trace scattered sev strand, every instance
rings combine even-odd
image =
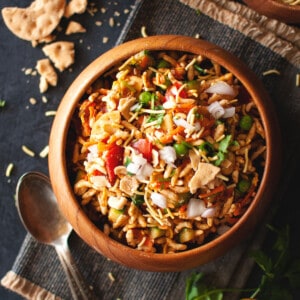
[[[51,116],[55,116],[56,115],[56,111],[52,110],[54,111],[47,111],[45,112],[45,116],[48,116],[46,117]]]
[[[112,272],[108,272],[108,276],[111,282],[114,282],[115,281],[115,277],[113,276]]]
[[[14,167],[13,163],[9,163],[6,169],[5,175],[7,176],[5,177],[10,177],[13,169]]]
[[[148,35],[146,31],[146,27],[144,26],[142,26],[141,29],[141,33],[142,37],[147,37]]]
[[[49,145],[46,145],[41,151],[39,154],[40,157],[43,158],[44,158],[48,155],[49,151]]]
[[[281,75],[281,74],[278,70],[274,69],[270,69],[270,70],[265,71],[261,74],[264,76],[271,75],[272,74]]]
[[[36,156],[35,155],[35,153],[25,145],[22,145],[22,151],[28,155],[32,157]]]
[[[299,87],[300,85],[300,73],[296,74],[296,87]]]

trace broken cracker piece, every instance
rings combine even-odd
[[[65,33],[67,34],[65,35],[68,35],[76,33],[82,33],[86,32],[86,29],[79,23],[74,21],[70,21],[68,25]]]
[[[57,85],[58,77],[56,72],[51,64],[50,60],[47,58],[39,60],[37,62],[36,68],[39,74],[41,75],[40,80],[39,88],[41,93],[44,93],[48,88],[48,84],[52,85],[50,86],[55,86]]]
[[[71,0],[67,5],[65,9],[64,15],[67,19],[68,18],[75,14],[81,14],[85,12],[87,7],[87,0]]]
[[[58,78],[57,74],[51,64],[50,60],[46,58],[44,59],[38,60],[37,63],[36,68],[39,74],[44,77],[51,86],[56,86]]]
[[[13,7],[3,7],[2,12],[3,19],[6,25],[11,32],[20,38],[28,41],[39,40],[47,36],[56,28],[60,21],[64,13],[66,4],[66,0],[36,0],[29,6],[25,8]]]
[[[46,44],[50,43],[54,41],[56,37],[56,36],[51,34],[39,40],[35,40],[31,41],[32,47],[34,47],[34,48],[39,44],[45,43]]]
[[[67,68],[74,63],[75,52],[74,47],[74,42],[60,41],[59,42],[55,42],[51,44],[47,45],[42,48],[42,50],[46,56],[48,56],[58,70],[61,72]]]
[[[40,93],[43,93],[47,91],[49,86],[49,85],[45,77],[41,76],[40,79],[39,85],[39,89]]]

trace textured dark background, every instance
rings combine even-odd
[[[59,74],[59,81],[57,87],[50,87],[44,95],[49,100],[46,104],[42,102],[42,96],[38,90],[39,76],[26,76],[22,70],[24,68],[35,68],[37,59],[45,58],[40,46],[33,48],[30,42],[19,39],[8,30],[0,15],[0,99],[6,101],[5,107],[0,109],[0,238],[0,277],[2,278],[8,270],[10,270],[17,255],[25,235],[25,231],[18,217],[14,201],[15,189],[18,178],[25,172],[35,170],[48,174],[47,158],[40,158],[39,153],[47,144],[53,117],[45,117],[45,111],[55,110],[68,86],[85,66],[102,53],[114,46],[129,15],[124,10],[132,11],[131,5],[136,2],[132,0],[124,1],[98,1],[93,1],[99,10],[93,17],[87,12],[82,15],[74,15],[71,19],[80,22],[88,31],[83,34],[74,34],[70,36],[66,36],[63,31],[57,34],[57,40],[75,41],[76,61],[69,69]],[[33,1],[27,0],[0,0],[0,9],[10,6],[27,7]],[[0,299],[20,299],[20,297],[0,287]],[[35,157],[30,157],[21,151],[22,144],[26,145],[36,153]],[[5,176],[6,166],[11,162],[15,165],[10,179]],[[109,17],[114,17],[115,24],[113,28],[109,26]],[[34,105],[30,104],[29,100],[32,96],[38,102]],[[64,18],[61,24],[65,30],[67,22]],[[102,42],[103,37],[109,37],[107,44]],[[96,26],[95,21],[101,21],[103,26]],[[101,12],[99,8],[106,8],[106,13]],[[119,17],[116,12],[120,13]]]
[[[282,226],[288,222],[291,226],[291,239],[294,253],[299,252],[299,208],[298,183],[295,178],[300,165],[299,154],[300,89],[295,88],[295,74],[300,71],[278,55],[229,28],[203,15],[198,16],[195,11],[178,3],[178,0],[158,1],[145,1],[133,24],[125,23],[129,15],[124,13],[124,9],[132,10],[130,6],[134,1],[95,1],[98,8],[107,8],[105,13],[98,12],[93,18],[87,13],[71,18],[77,20],[87,29],[87,33],[74,35],[66,37],[62,32],[58,34],[58,40],[70,40],[75,42],[76,54],[76,62],[70,69],[59,74],[59,82],[57,87],[49,89],[45,94],[48,100],[46,104],[42,102],[42,97],[38,89],[39,76],[26,76],[21,68],[35,68],[36,60],[44,57],[40,46],[33,48],[30,43],[17,38],[7,29],[0,16],[0,99],[6,100],[6,106],[0,109],[0,243],[0,279],[12,267],[25,236],[25,231],[18,217],[14,201],[14,197],[17,180],[23,173],[32,170],[42,171],[47,174],[47,158],[40,158],[38,154],[48,142],[49,133],[53,117],[45,117],[45,111],[56,109],[67,87],[84,67],[96,57],[113,46],[119,40],[139,37],[141,26],[147,25],[148,35],[167,33],[172,34],[184,34],[193,36],[198,32],[201,37],[229,50],[238,56],[253,69],[263,82],[273,101],[278,114],[283,135],[284,164],[279,195],[279,212],[274,220],[274,225]],[[0,8],[7,6],[28,6],[32,1],[3,0],[0,4]],[[27,261],[43,259],[39,246],[29,241],[34,250]],[[20,297],[0,287],[0,299],[20,299]],[[275,67],[281,71],[282,76],[273,76],[263,77],[261,72]],[[21,147],[24,143],[37,154],[32,158],[22,152]],[[5,177],[5,169],[11,161],[15,166],[10,178]],[[114,17],[115,23],[114,28],[108,25],[109,17]],[[128,28],[132,25],[131,29],[120,36],[124,24]],[[38,102],[34,105],[29,103],[29,97],[34,97]],[[251,278],[251,284],[257,280],[255,269]],[[105,36],[109,37],[108,43],[104,44],[101,39]],[[85,249],[78,249],[78,260],[82,254]],[[99,27],[95,25],[96,20],[104,24]],[[66,27],[66,20],[62,21],[62,27]],[[267,248],[270,241],[266,239]],[[115,15],[116,10],[121,16]],[[158,9],[162,4],[164,9]],[[76,251],[75,242],[73,246]],[[51,249],[47,254],[51,254]]]

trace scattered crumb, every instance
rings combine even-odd
[[[98,11],[97,7],[93,6],[96,4],[95,3],[91,3],[89,7],[87,8],[87,12],[92,16],[94,16],[97,11],[98,13]]]
[[[74,21],[70,21],[67,27],[65,34],[68,35],[76,33],[82,33],[86,32],[86,29],[79,23]]]
[[[95,24],[97,26],[102,26],[102,22],[100,21],[96,21]]]
[[[299,87],[300,85],[300,73],[296,74],[296,87]]]
[[[109,38],[107,37],[103,37],[102,41],[104,45],[105,44],[109,41]]]
[[[114,19],[115,18],[111,17],[109,19],[109,25],[110,27],[114,27]]]
[[[48,101],[47,97],[46,96],[42,96],[42,101],[43,103],[47,103]]]
[[[35,105],[37,102],[38,101],[34,98],[32,96],[29,100],[30,104]]]
[[[112,283],[113,282],[115,281],[115,278],[111,272],[110,273],[109,271],[108,276]]]
[[[120,12],[116,11],[114,12],[114,16],[120,16]]]
[[[27,75],[36,76],[37,75],[37,71],[31,68],[22,68],[22,70],[26,76]]]

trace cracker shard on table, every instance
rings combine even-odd
[[[41,75],[40,80],[39,88],[41,93],[45,92],[48,88],[48,84],[50,84],[52,86],[56,86],[57,84],[58,78],[57,74],[55,70],[51,64],[50,60],[47,58],[43,59],[41,59],[37,61],[37,63],[36,68],[39,74]]]
[[[74,14],[81,14],[85,12],[87,7],[87,0],[71,0],[67,5],[65,9],[64,16],[67,18],[71,17]]]
[[[199,188],[203,186],[208,184],[210,182],[215,179],[215,177],[219,174],[220,170],[220,168],[209,163],[207,163],[199,162],[197,170],[194,175],[189,182],[188,187],[189,185],[190,191],[193,195],[197,190]]]
[[[61,72],[67,68],[74,63],[75,53],[74,47],[74,43],[72,42],[62,41],[58,41],[43,47],[42,50],[47,57],[53,62],[55,67]]]
[[[66,4],[66,0],[36,0],[29,6],[25,8],[15,7],[6,7],[2,9],[2,13],[3,19],[6,25],[11,32],[20,38],[26,40],[30,41],[35,40],[39,40],[47,36],[56,28],[60,21],[64,13]]]
[[[70,23],[68,25],[65,33],[67,34],[65,35],[68,35],[76,33],[82,33],[86,32],[86,29],[79,23],[75,21],[70,21]]]

